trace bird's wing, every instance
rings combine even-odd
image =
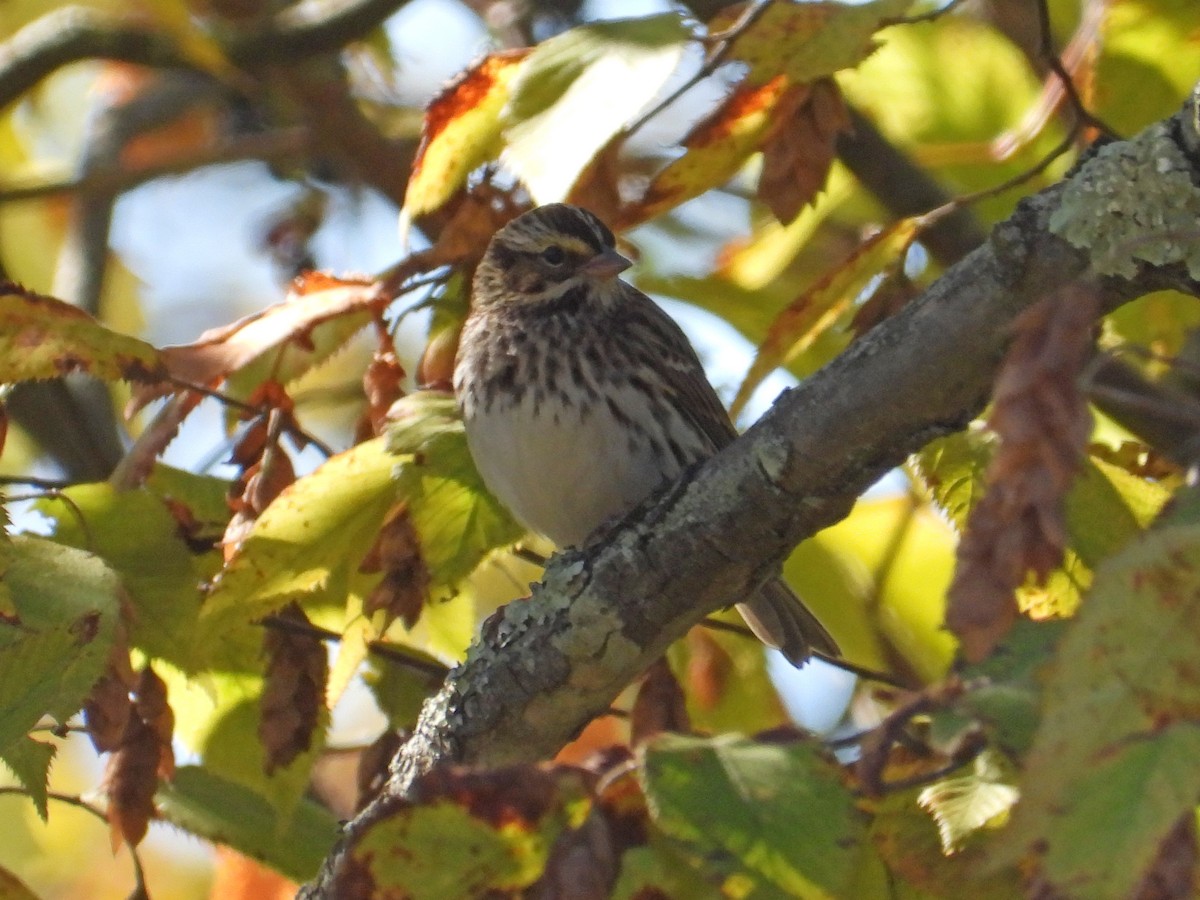
[[[713,453],[731,443],[737,436],[737,432],[717,394],[708,380],[698,356],[683,331],[674,320],[645,294],[630,286],[629,291],[638,295],[638,314],[644,318],[646,326],[655,334],[661,355],[656,362],[664,373],[669,389],[674,395],[675,406],[711,444]]]

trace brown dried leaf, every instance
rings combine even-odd
[[[415,626],[427,599],[430,580],[429,574],[422,557],[419,538],[408,515],[406,504],[402,503],[392,509],[380,530],[376,539],[360,565],[360,571],[365,573],[384,572],[383,578],[363,603],[363,610],[367,617],[380,610],[385,610],[390,621],[397,618],[409,629]]]
[[[264,637],[264,652],[268,657],[260,706],[259,738],[264,748],[264,771],[269,776],[277,769],[288,765],[312,746],[313,736],[321,720],[328,677],[328,658],[323,641],[317,636],[303,632],[302,628],[311,627],[308,619],[298,605],[293,603],[275,615],[283,622],[283,627],[267,627]],[[295,630],[285,627],[290,622],[300,627]]]
[[[150,818],[154,815],[153,799],[158,785],[157,772],[162,751],[158,739],[151,727],[135,716],[131,718],[121,747],[109,757],[105,781],[108,804],[107,815],[110,827],[110,839],[114,853],[125,841],[135,847],[145,837]]]
[[[112,752],[119,748],[129,726],[130,719],[134,712],[134,705],[131,696],[137,681],[130,662],[128,640],[124,623],[120,622],[117,627],[117,634],[110,651],[106,672],[93,687],[83,706],[84,719],[90,739],[97,752]]]
[[[985,657],[1010,628],[1018,612],[1014,593],[1031,574],[1039,585],[1062,560],[1067,537],[1064,509],[1065,496],[1082,457],[1091,428],[1091,419],[1077,380],[1092,350],[1094,322],[1099,310],[1096,292],[1091,286],[1075,285],[1047,297],[1024,312],[1014,323],[1015,337],[998,374],[993,393],[994,405],[989,423],[1001,440],[987,474],[987,492],[972,512],[958,550],[957,570],[949,594],[946,624],[960,639],[965,657],[973,662]]]
[[[138,718],[147,726],[158,741],[160,752],[157,773],[161,778],[168,780],[173,779],[175,766],[172,742],[174,727],[174,714],[168,702],[166,684],[148,665],[140,674],[135,690],[135,711]]]
[[[125,842],[135,847],[144,838],[150,819],[155,815],[154,798],[159,778],[170,779],[174,772],[174,758],[171,742],[174,720],[173,713],[167,701],[165,685],[148,665],[139,675],[135,691],[134,714],[129,719],[118,749],[110,756],[105,777],[111,840],[114,852]]]
[[[795,85],[788,89],[776,104],[773,131],[763,144],[763,164],[756,195],[782,223],[790,223],[823,188],[835,154],[835,143],[839,134],[850,130],[850,118],[835,81],[825,78],[810,84]]]
[[[363,388],[368,404],[365,416],[370,428],[371,436],[382,435],[386,420],[386,413],[394,402],[404,395],[403,384],[407,374],[391,346],[382,346],[375,351],[363,377]]]
[[[653,737],[664,732],[685,733],[690,732],[690,720],[688,716],[684,694],[674,674],[664,658],[660,658],[648,668],[639,687],[631,712],[631,745],[636,747]]]

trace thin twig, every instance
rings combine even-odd
[[[839,669],[849,672],[867,680],[878,682],[906,691],[910,687],[896,679],[895,676],[857,664],[840,657],[836,657],[818,652],[812,652],[811,657]],[[758,639],[747,626],[711,617],[707,617],[699,623],[704,627],[711,630],[734,634],[740,637],[757,641]]]
[[[631,124],[620,131],[614,138],[615,142],[627,140],[651,120],[706,78],[712,75],[725,61],[732,49],[733,43],[759,20],[776,0],[763,0],[747,7],[736,21],[728,29],[701,39],[701,44],[716,45],[701,67],[678,88]]]
[[[78,193],[84,194],[117,195],[146,182],[166,176],[186,173],[202,167],[245,160],[276,161],[302,155],[307,151],[309,142],[308,129],[297,127],[270,132],[245,135],[217,146],[182,155],[174,159],[130,169],[118,166],[95,171],[78,178],[20,186],[0,186],[0,203],[15,202]]]
[[[109,822],[105,812],[77,795],[71,795],[52,791],[48,791],[46,795],[48,799],[81,809],[91,814],[107,826]],[[136,890],[132,896],[149,896],[146,887],[144,869],[137,849],[133,844],[126,842],[130,852],[134,874]],[[26,788],[15,786],[0,786],[0,795],[17,795],[29,797],[30,793]]]
[[[1058,79],[1067,98],[1077,118],[1076,126],[1072,130],[1073,136],[1078,133],[1079,125],[1094,128],[1110,138],[1119,138],[1120,134],[1088,110],[1079,94],[1073,79],[1064,66],[1060,57],[1054,47],[1047,0],[1038,0],[1036,5],[1038,17],[1039,33],[1039,50],[1043,60]]]
[[[399,664],[415,671],[440,679],[444,678],[449,670],[446,666],[414,657],[409,649],[386,641],[378,640],[367,643],[367,649],[380,657]],[[274,615],[268,615],[258,622],[264,627],[297,635],[310,637],[325,641],[340,642],[343,635],[308,622],[302,622]]]
[[[63,480],[45,479],[32,476],[0,475],[0,484],[19,485],[26,485],[48,491],[60,491],[72,486],[73,482]]]

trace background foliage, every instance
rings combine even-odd
[[[0,267],[0,355],[10,527],[0,547],[0,758],[11,777],[0,801],[13,834],[0,853],[0,895],[25,896],[262,896],[313,876],[345,817],[376,788],[398,739],[495,606],[523,597],[544,547],[482,491],[447,389],[471,271],[493,229],[530,204],[570,198],[597,210],[641,253],[632,280],[667,303],[694,335],[735,415],[760,409],[781,368],[801,379],[918,294],[1032,192],[1059,179],[1092,141],[1131,134],[1176,110],[1200,75],[1194,5],[1186,0],[989,1],[942,10],[905,0],[636,8],[478,0],[277,6],[248,0],[63,5],[30,0],[0,8]],[[1104,318],[1096,337],[1086,292],[1062,295],[1019,323],[987,419],[929,445],[839,523],[798,548],[784,570],[857,666],[883,675],[860,680],[836,737],[805,737],[789,723],[797,687],[736,630],[698,627],[553,762],[492,772],[445,771],[354,852],[369,878],[418,898],[540,891],[546,896],[663,896],[946,897],[963,896],[1190,896],[1197,849],[1197,509],[1183,476],[1194,431],[1194,298],[1153,293]],[[170,836],[181,830],[221,848],[214,864]],[[1140,387],[1134,403],[1109,391],[1114,365]],[[812,664],[802,690],[833,693],[833,682]]]

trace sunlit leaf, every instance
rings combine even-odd
[[[793,83],[809,82],[854,66],[871,53],[875,46],[874,34],[890,19],[902,15],[912,4],[912,0],[876,0],[859,4],[820,2],[772,4],[733,40],[729,57],[749,65],[748,82],[761,84],[782,73]],[[734,25],[747,8],[744,4],[723,9],[709,24],[710,34],[718,34]]]
[[[74,372],[85,372],[102,379],[144,381],[157,379],[164,373],[163,360],[158,350],[143,341],[108,329],[82,310],[63,301],[26,291],[14,285],[0,283],[0,381],[5,382],[52,378]]]
[[[587,164],[612,136],[655,97],[677,65],[691,34],[680,14],[673,12],[647,17],[591,22],[540,43],[529,57],[511,87],[511,98],[503,113],[506,147],[502,157],[530,189],[537,203],[562,200]]]
[[[196,649],[195,627],[200,607],[200,585],[217,561],[215,551],[206,565],[180,537],[181,525],[164,503],[148,489],[118,491],[105,482],[72,487],[63,491],[66,501],[53,497],[40,501],[39,509],[54,520],[54,539],[63,544],[95,552],[120,575],[134,613],[129,625],[131,644],[150,656],[166,658],[181,666],[188,667]]]
[[[420,792],[422,804],[392,808],[389,815],[373,822],[351,849],[351,857],[379,896],[404,895],[416,900],[485,895],[491,889],[510,891],[530,886],[543,873],[555,840],[567,828],[581,820],[589,805],[576,775],[568,771],[550,772],[531,767],[517,767],[483,772],[452,772],[426,777]]]
[[[1181,97],[1186,97],[1200,76],[1200,61],[1195,52],[1195,5],[1188,0],[1117,0],[1106,5],[1098,35],[1091,109],[1121,134],[1132,134],[1154,120],[1169,116],[1177,110]],[[1136,91],[1128,90],[1131,84],[1139,85]]]
[[[986,491],[986,472],[995,448],[994,435],[981,428],[970,428],[934,440],[913,457],[916,472],[940,509],[960,532],[965,526],[968,515]]]
[[[893,883],[891,896],[905,897],[910,895],[931,900],[961,900],[965,895],[977,900],[1011,900],[1022,895],[1020,875],[1015,867],[997,871],[981,871],[977,855],[969,851],[945,856],[935,824],[916,804],[916,790],[889,794],[872,805],[873,818],[870,828],[871,840],[888,865],[889,872],[900,884]]]
[[[415,218],[439,208],[464,184],[471,171],[498,154],[501,129],[501,111],[508,99],[512,81],[530,51],[515,50],[488,55],[458,76],[428,105],[422,137],[405,195],[404,210],[408,217]]]
[[[367,323],[384,302],[374,284],[368,281],[341,280],[312,272],[294,284],[287,300],[224,327],[208,331],[192,344],[166,348],[161,353],[172,376],[187,383],[209,386],[237,374],[235,383],[248,390],[268,378],[286,384],[330,356]]]
[[[0,622],[0,754],[4,752],[27,733],[44,714],[63,724],[82,707],[85,696],[104,670],[118,620],[120,586],[116,575],[95,556],[36,537],[14,537],[14,552],[4,576],[21,620],[17,623]]]
[[[789,87],[785,78],[781,75],[765,84],[745,84],[737,86],[719,109],[696,126],[682,141],[687,151],[656,175],[639,201],[639,218],[648,219],[727,181],[740,169],[749,155],[758,149],[772,129],[774,111]]]
[[[1012,783],[1014,776],[996,754],[984,753],[976,758],[969,773],[940,780],[922,789],[917,802],[930,812],[937,823],[943,849],[948,854],[960,848],[967,836],[1005,814],[1017,800],[1018,792]]]

